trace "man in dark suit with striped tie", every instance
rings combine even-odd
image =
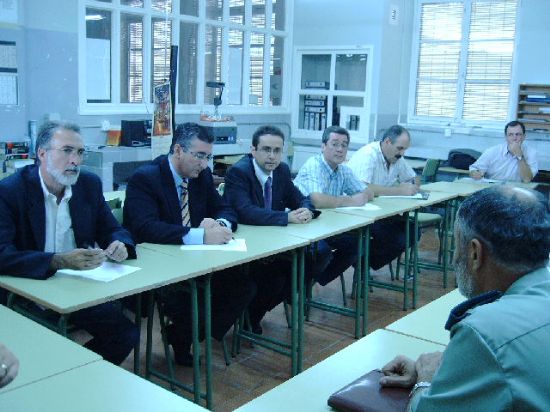
[[[169,154],[160,156],[153,160],[152,164],[141,167],[133,174],[128,183],[124,208],[124,225],[131,231],[137,243],[146,242],[164,244],[222,244],[228,242],[237,226],[236,214],[222,199],[215,188],[208,162],[212,157],[213,138],[207,134],[204,128],[194,123],[183,123],[176,128]],[[255,292],[255,285],[237,267],[214,274],[212,281],[212,337],[221,340],[236,318],[251,300]],[[189,295],[179,287],[171,287],[161,292],[166,311],[173,323],[168,330],[169,342],[174,348],[176,363],[191,366],[192,360],[189,351],[191,343],[191,328],[189,308]]]

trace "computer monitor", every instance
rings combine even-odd
[[[152,120],[121,120],[121,145],[124,146],[130,147],[151,146],[151,134]]]

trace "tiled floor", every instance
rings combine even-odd
[[[263,348],[243,344],[240,354],[233,358],[230,366],[225,366],[221,344],[213,342],[213,363],[214,411],[230,411],[258,396],[289,378],[290,359]],[[306,323],[304,330],[305,341],[304,368],[307,368],[353,342],[353,322],[351,318],[318,310],[312,309],[310,321]],[[402,309],[403,297],[400,293],[376,288],[369,296],[369,332],[383,327],[406,314]],[[442,289],[442,273],[422,270],[418,283],[418,308],[451,290],[454,284],[454,278],[451,273],[449,280],[450,289]],[[291,340],[289,332],[281,305],[268,314],[263,323],[264,335]],[[314,294],[326,300],[342,303],[341,283],[337,280],[324,287],[316,286]],[[437,255],[437,239],[433,232],[425,232],[421,240],[421,258],[435,259]],[[154,363],[161,369],[165,369],[164,355],[159,334],[155,333],[156,340],[154,344]],[[176,373],[181,381],[192,382],[192,368],[177,367]],[[373,273],[374,278],[390,279],[387,267]],[[348,295],[351,288],[352,271],[348,270],[346,276]],[[122,366],[129,370],[133,369],[132,356]],[[144,370],[145,339],[142,339],[142,370]],[[226,338],[230,349],[231,331]],[[145,326],[142,331],[142,337],[146,336]]]

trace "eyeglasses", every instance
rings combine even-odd
[[[269,155],[272,154],[275,156],[280,156],[282,153],[282,148],[278,148],[264,147],[263,146],[255,150],[257,150],[265,155]]]
[[[204,161],[202,160],[210,161],[213,159],[213,155],[212,154],[208,154],[204,152],[199,152],[185,151],[188,153],[198,160]]]
[[[77,149],[67,146],[68,147],[56,148],[50,148],[46,150],[54,150],[58,151],[62,153],[64,157],[69,158],[72,156],[75,156],[81,159],[83,158],[85,151],[83,148]]]
[[[331,148],[338,149],[347,149],[348,147],[348,143],[341,143],[329,142],[328,144]]]

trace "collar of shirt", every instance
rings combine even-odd
[[[182,199],[181,198],[182,195],[181,190],[181,186],[184,181],[185,180],[181,177],[179,175],[176,171],[172,164],[171,157],[169,157],[168,160],[169,165],[174,181],[178,194],[178,198]],[[189,182],[189,179],[184,179],[188,182]]]
[[[509,156],[515,158],[515,155],[514,155],[510,152],[508,148],[508,144],[507,143],[503,143],[502,145],[501,143],[501,147],[500,151],[502,156],[505,157]]]
[[[54,199],[57,204],[57,197],[48,190],[43,179],[40,168],[39,171],[39,177],[45,201],[48,201],[48,199]],[[60,203],[63,201],[67,201],[67,202],[71,199],[72,195],[72,187],[70,186],[65,186],[64,194],[62,198]]]
[[[269,177],[271,177],[273,183],[273,172],[269,173],[271,174],[266,174],[258,165],[255,159],[253,158],[252,160],[256,176],[261,185],[263,189],[268,178]]]
[[[327,162],[324,157],[322,153],[320,154],[319,155],[320,162],[326,169],[326,171],[331,177],[337,175],[339,170],[339,166],[338,164],[334,170],[333,170],[329,164]]]

